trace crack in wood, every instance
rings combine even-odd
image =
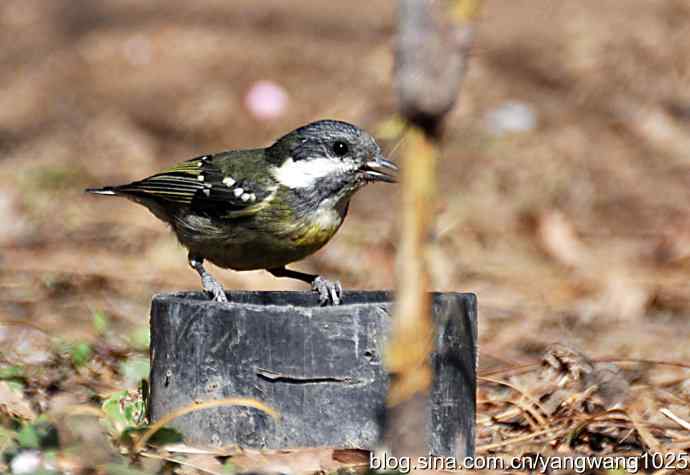
[[[359,382],[348,376],[308,376],[292,375],[278,372],[262,368],[256,368],[256,375],[261,379],[271,382],[277,382],[291,384],[315,384],[332,383],[351,384]]]

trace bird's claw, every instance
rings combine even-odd
[[[321,306],[329,304],[338,305],[342,302],[342,295],[343,291],[341,283],[338,281],[332,282],[318,275],[312,282],[312,289],[319,293],[319,302]]]
[[[213,301],[224,303],[228,302],[224,289],[220,283],[214,278],[209,274],[207,274],[202,277],[202,285],[205,291],[211,296]]]

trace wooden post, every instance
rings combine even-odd
[[[171,425],[183,433],[188,444],[224,446],[232,444],[256,448],[330,447],[376,449],[381,442],[389,379],[382,360],[391,329],[392,294],[388,292],[345,292],[343,305],[320,307],[312,292],[230,292],[228,304],[215,303],[198,293],[163,294],[154,297],[151,312],[151,367],[149,409],[153,421],[187,404],[238,396],[253,398],[275,409],[282,416],[276,421],[257,410],[241,407],[224,407],[200,410],[176,419]],[[437,330],[429,363],[431,370],[431,395],[415,430],[424,432],[428,453],[445,456],[462,456],[474,454],[476,326],[476,300],[474,294],[434,293],[430,295],[432,323]]]
[[[432,237],[436,192],[436,166],[444,118],[456,103],[461,82],[465,75],[468,55],[474,35],[473,21],[477,17],[482,0],[455,0],[448,2],[429,0],[400,0],[398,11],[398,34],[396,38],[394,79],[401,114],[410,127],[402,155],[402,235],[397,259],[398,291],[400,296],[390,345],[387,349],[386,362],[389,371],[394,375],[387,402],[386,448],[396,456],[418,457],[426,454],[424,435],[410,425],[433,397],[433,382],[428,357],[437,328],[430,324],[428,293],[430,281],[427,257],[430,247],[434,245]]]

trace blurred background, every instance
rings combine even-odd
[[[304,122],[327,117],[355,122],[378,134],[389,151],[396,141],[386,141],[386,124],[395,114],[396,102],[391,83],[395,5],[393,1],[335,2],[170,1],[4,0],[0,12],[0,160],[4,167],[0,179],[0,310],[3,318],[27,320],[44,328],[82,337],[95,310],[103,311],[124,327],[145,324],[151,293],[199,287],[198,277],[186,264],[185,253],[167,229],[142,208],[124,200],[85,196],[83,187],[128,182],[193,156],[223,149],[262,146]],[[568,4],[534,0],[504,2],[486,1],[469,70],[456,108],[449,119],[440,172],[435,285],[438,290],[475,291],[480,298],[482,355],[511,359],[536,354],[553,341],[568,340],[596,353],[672,358],[688,358],[690,291],[687,280],[690,251],[690,51],[688,47],[690,7],[684,0],[659,2],[601,0]],[[329,246],[296,267],[341,279],[346,288],[390,288],[393,284],[397,229],[397,190],[387,186],[370,186],[355,197],[347,222]],[[275,279],[263,271],[239,273],[214,269],[227,288],[268,289],[301,288],[299,283]]]
[[[52,335],[97,346],[99,332],[94,315],[106,318],[111,332],[124,335],[146,326],[151,294],[199,287],[198,275],[187,267],[186,254],[165,226],[128,200],[85,196],[82,188],[127,182],[200,154],[232,148],[264,146],[287,131],[317,118],[334,118],[354,122],[378,135],[387,151],[396,145],[388,130],[397,108],[392,82],[395,1],[384,0],[338,2],[268,1],[3,0],[0,4],[0,200],[0,321],[0,347],[4,359],[39,358]],[[611,0],[556,2],[546,0],[485,1],[473,53],[457,107],[448,119],[442,154],[433,263],[435,289],[476,292],[479,297],[481,368],[533,360],[555,341],[575,345],[591,355],[686,360],[690,355],[690,285],[690,4],[686,1]],[[398,191],[388,186],[370,186],[355,197],[347,220],[332,242],[316,255],[294,267],[340,279],[346,288],[376,289],[393,287],[398,229]],[[228,289],[300,289],[304,286],[259,272],[236,273],[209,268]]]

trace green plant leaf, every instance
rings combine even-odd
[[[107,316],[104,312],[99,310],[94,313],[93,318],[93,326],[95,331],[100,335],[104,335],[108,329],[110,325],[109,320]]]
[[[128,340],[133,349],[140,351],[148,351],[150,344],[150,330],[148,326],[140,326],[135,329],[130,335]]]
[[[154,434],[148,441],[149,444],[159,446],[176,443],[179,443],[183,441],[183,436],[180,432],[175,429],[167,427],[163,427]]]
[[[24,424],[17,434],[17,441],[22,448],[35,449],[40,449],[59,448],[59,437],[58,432],[55,426],[41,416],[32,423]]]
[[[40,446],[40,438],[35,426],[31,424],[25,424],[17,434],[17,441],[22,448],[33,449],[38,449]]]
[[[137,395],[126,390],[113,393],[103,402],[102,409],[106,416],[105,421],[108,429],[114,436],[119,436],[129,429],[134,429],[140,426],[143,421],[145,410],[144,401]]]
[[[233,462],[229,459],[228,458],[223,465],[223,473],[227,475],[235,475],[237,472],[237,468]]]
[[[120,364],[120,371],[125,381],[125,384],[129,387],[137,387],[140,381],[149,377],[150,367],[150,363],[148,358],[139,356],[134,356],[125,361]]]
[[[91,358],[92,354],[92,350],[90,345],[85,342],[79,342],[72,346],[70,350],[71,359],[74,366],[78,368],[85,365]]]
[[[18,366],[4,366],[0,368],[0,380],[13,380],[24,379],[24,372],[22,367]]]
[[[14,440],[15,442],[16,433],[13,431],[0,426],[0,453],[6,453],[12,449],[15,445]]]
[[[175,429],[167,427],[163,427],[153,434],[148,440],[148,444],[156,446],[161,446],[171,444],[183,442],[183,435]],[[129,428],[122,432],[120,440],[124,443],[133,443],[135,439],[134,435],[139,436],[148,430],[148,426],[141,426],[143,427]]]
[[[24,369],[19,366],[5,366],[0,368],[0,381],[5,381],[8,386],[13,390],[18,392],[22,392],[26,381],[26,377],[24,374]]]

